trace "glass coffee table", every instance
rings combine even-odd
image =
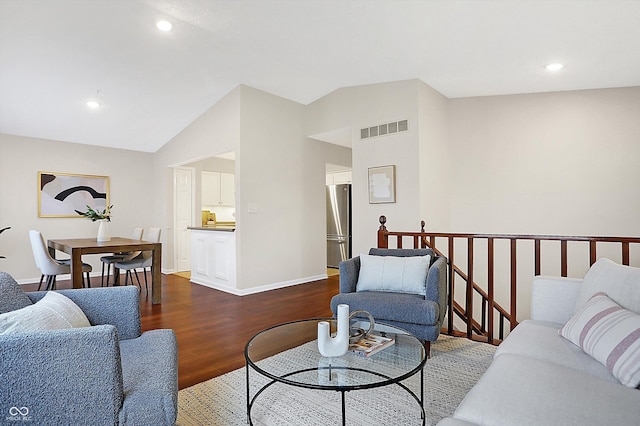
[[[331,318],[296,321],[275,326],[262,331],[249,340],[245,348],[247,400],[247,422],[252,425],[251,412],[259,396],[276,382],[302,388],[337,391],[341,393],[342,424],[346,425],[345,392],[395,385],[405,390],[419,405],[421,422],[425,426],[424,395],[424,367],[426,360],[426,353],[423,344],[413,335],[401,329],[382,324],[375,323],[375,332],[391,335],[396,339],[395,344],[367,357],[348,352],[341,357],[324,357],[319,353],[317,345],[317,325],[321,320],[330,322],[332,332],[336,331],[336,320]],[[257,390],[253,396],[250,395],[250,369],[267,379],[266,383]],[[420,372],[420,387],[419,396],[402,382]],[[365,323],[364,329],[368,329],[368,323]]]

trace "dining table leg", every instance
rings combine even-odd
[[[82,288],[82,262],[81,253],[80,249],[73,248],[71,255],[71,270],[72,284],[73,288]]]
[[[161,277],[161,259],[162,253],[161,244],[154,244],[152,256],[152,304],[160,304],[162,299],[161,290],[161,284],[162,286]]]

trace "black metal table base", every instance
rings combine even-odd
[[[304,385],[286,380],[287,377],[301,373],[319,370],[314,368],[295,371],[278,378],[267,376],[272,380],[259,389],[253,397],[250,396],[250,372],[249,363],[246,366],[246,384],[247,406],[247,423],[252,426],[251,411],[259,395],[272,385],[276,383],[282,383],[302,388],[322,390],[333,390],[341,392],[341,409],[342,425],[346,426],[346,392],[354,390],[370,389],[393,384],[397,385],[404,389],[419,405],[421,413],[422,426],[425,426],[426,418],[424,407],[424,365],[420,370],[420,398],[400,380],[395,381],[390,377],[374,372],[363,369],[356,369],[344,367],[333,367],[330,365],[327,367],[321,367],[320,370],[327,369],[330,377],[332,369],[338,369],[360,371],[364,372],[392,380],[391,382],[383,384],[356,386],[351,387],[348,389],[340,389],[338,386],[329,388],[317,385]],[[261,374],[257,370],[256,373]]]

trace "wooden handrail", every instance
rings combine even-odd
[[[425,231],[425,222],[421,221],[420,232],[390,231],[386,228],[386,216],[380,216],[377,239],[379,248],[389,248],[390,240],[395,239],[395,248],[403,248],[403,239],[410,239],[414,248],[431,248],[436,255],[446,257],[448,265],[447,289],[448,293],[448,320],[445,331],[449,334],[464,335],[475,340],[499,343],[505,336],[505,325],[509,325],[509,332],[517,326],[518,267],[527,260],[518,251],[518,241],[533,241],[533,269],[535,275],[541,275],[543,266],[542,257],[542,241],[555,241],[560,243],[560,275],[565,278],[568,274],[569,252],[569,242],[579,242],[588,243],[589,266],[597,261],[597,248],[599,243],[619,243],[621,263],[630,266],[631,258],[630,245],[637,244],[640,248],[640,237],[576,236],[497,234],[443,233]],[[495,283],[495,240],[504,240],[509,242],[509,283]],[[487,273],[486,282],[480,284],[474,270],[474,262],[482,259],[477,258],[476,242],[486,240],[487,253],[486,258]],[[456,240],[466,240],[466,271],[455,263]],[[509,289],[509,302],[508,309],[497,303],[495,299],[496,289]],[[455,300],[456,295],[455,288],[456,276],[465,282],[464,301],[460,302]],[[460,318],[466,326],[464,332],[455,331],[454,317]],[[436,245],[438,239],[446,239],[447,243],[446,253],[438,249]],[[476,298],[480,298],[481,310],[475,309],[474,302]],[[499,318],[497,325],[494,316]]]

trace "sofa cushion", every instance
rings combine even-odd
[[[606,294],[599,292],[590,298],[585,304],[560,330],[561,335],[582,349],[608,368],[617,379],[626,386],[634,388],[640,384],[640,315],[623,308],[609,298]]]
[[[631,267],[618,264],[606,258],[600,258],[594,263],[586,274],[583,281],[573,312],[577,312],[595,293],[602,292],[622,307],[636,313],[640,313],[640,268]]]
[[[26,307],[2,314],[0,314],[0,334],[17,333],[36,331],[62,329],[82,327],[88,327],[91,325],[82,311],[75,303],[65,296],[55,292],[48,292],[41,300],[36,303]]]
[[[407,323],[425,325],[433,325],[437,322],[440,311],[437,303],[426,299],[420,295],[403,293],[382,292],[366,291],[368,292],[346,293],[335,295],[331,302],[332,309],[336,309],[338,304],[346,304],[350,306],[350,311],[361,310],[367,310],[378,321],[390,320],[402,323]],[[400,305],[404,308],[399,309]]]
[[[453,417],[481,425],[535,426],[544,425],[563,425],[597,426],[606,425],[627,426],[637,426],[640,415],[640,391],[600,379],[563,366],[514,354],[503,354],[496,357],[486,372],[466,396],[456,410]]]
[[[23,308],[32,304],[32,303],[28,296],[26,295],[12,276],[5,272],[0,272],[0,314]]]
[[[379,291],[407,293],[425,295],[426,291],[426,279],[431,259],[431,255],[421,256],[402,257],[390,256],[380,256],[361,254],[360,259],[361,264],[356,289],[358,291]]]
[[[620,383],[605,366],[587,354],[579,347],[559,335],[558,331],[561,329],[562,325],[549,322],[525,320],[514,329],[500,345],[495,352],[496,357],[507,353],[526,356],[577,370],[614,383]]]

